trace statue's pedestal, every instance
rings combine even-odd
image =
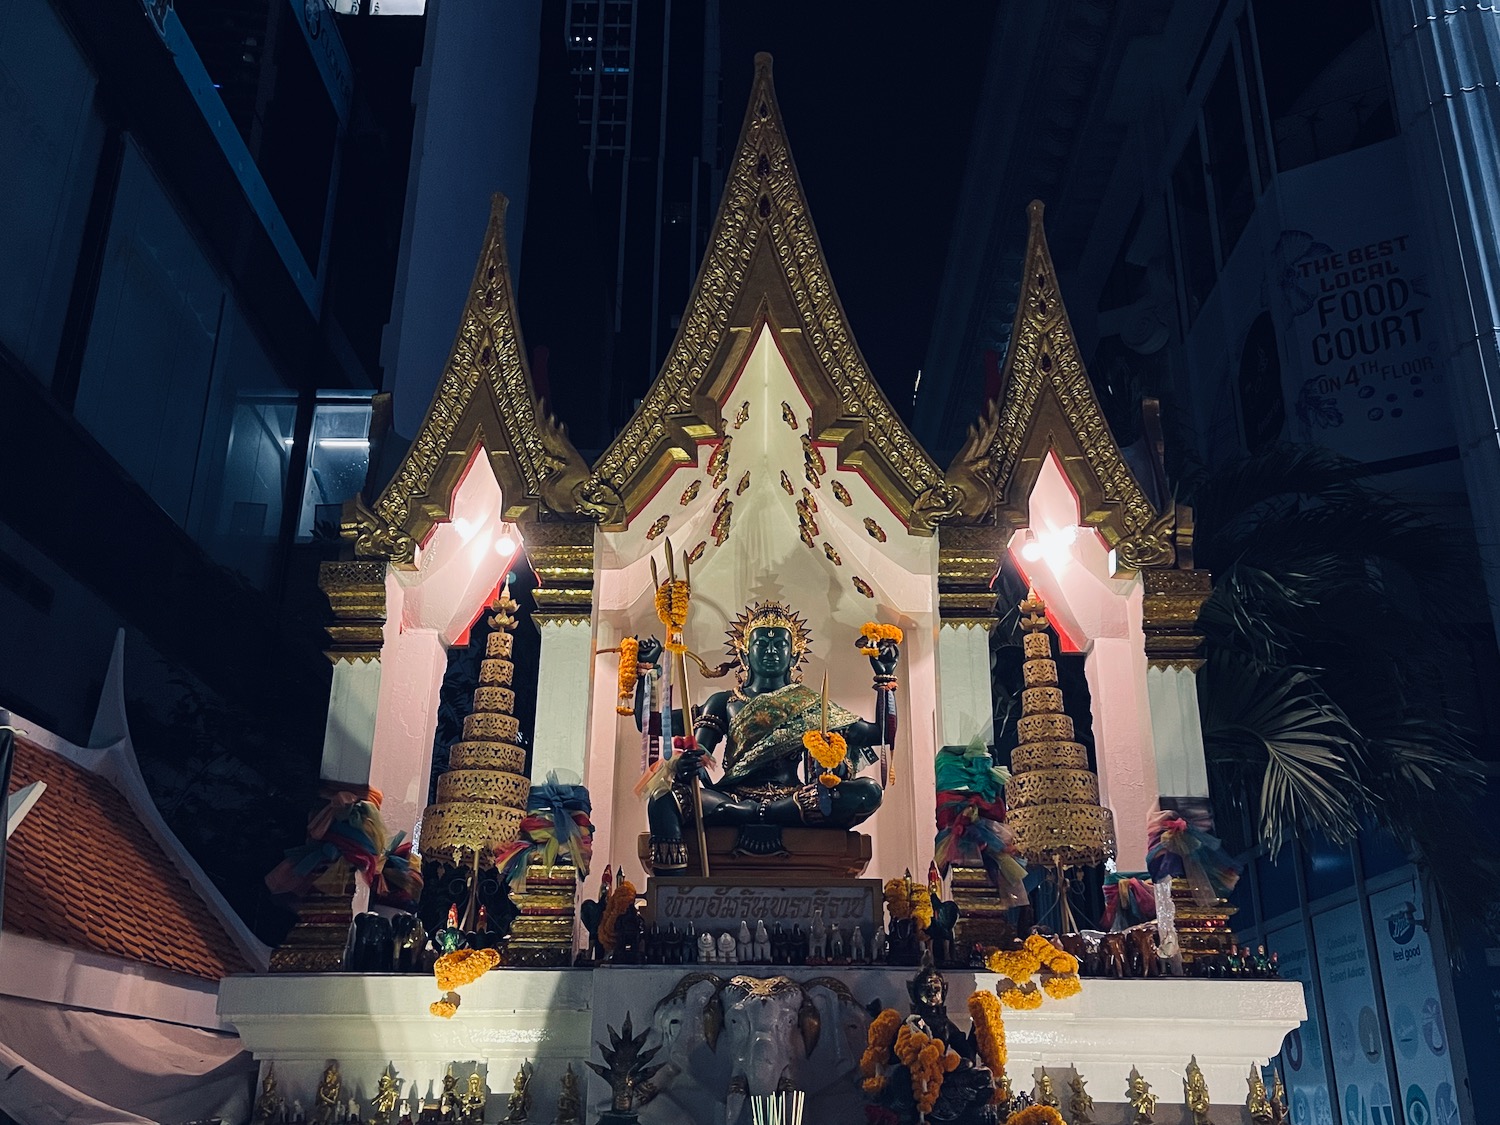
[[[705,829],[710,877],[732,879],[741,875],[785,877],[790,874],[820,876],[835,879],[857,878],[864,872],[872,857],[872,838],[861,833],[823,828],[793,827],[778,829],[753,826],[749,828],[717,827]],[[701,871],[696,833],[689,831],[685,837],[688,859],[685,875],[698,876]],[[637,853],[644,870],[652,870],[648,833],[638,836]]]
[[[405,1091],[437,1092],[449,1063],[461,1077],[479,1068],[492,1094],[488,1121],[501,1115],[517,1068],[529,1058],[537,1069],[531,1086],[534,1121],[551,1121],[563,1071],[570,1062],[576,1072],[628,1012],[636,1029],[652,1025],[656,1005],[691,971],[772,977],[778,970],[767,966],[688,966],[494,971],[462,990],[463,1003],[451,1021],[432,1017],[426,1007],[437,995],[431,976],[383,974],[273,974],[227,978],[221,985],[219,1011],[259,1061],[273,1063],[282,1095],[308,1106],[326,1060],[338,1059],[348,1095],[368,1099],[387,1063],[395,1065]],[[1005,1011],[1010,1074],[1017,1089],[1029,1089],[1037,1067],[1045,1065],[1063,1094],[1075,1066],[1100,1107],[1096,1122],[1127,1121],[1122,1102],[1130,1068],[1136,1066],[1163,1100],[1158,1122],[1177,1121],[1183,1070],[1195,1054],[1225,1121],[1243,1104],[1247,1068],[1279,1050],[1283,1037],[1305,1017],[1302,985],[1296,981],[1164,980],[1086,980],[1081,995],[1030,1011]],[[680,1076],[640,1112],[642,1125],[718,1125],[731,1061],[723,1039],[717,1052],[694,1040],[693,1012],[679,1009],[662,1022],[676,1037],[658,1058],[680,1067]],[[805,1120],[825,1125],[865,1125],[864,1100],[856,1084],[863,1025],[839,1019],[824,1011],[822,1036],[811,1058],[796,1058],[797,1082],[810,1094]],[[911,969],[825,967],[780,970],[798,981],[837,976],[861,1006],[877,999],[904,1012]],[[967,1027],[966,1000],[975,988],[994,989],[992,974],[949,972],[949,1014],[961,1028]],[[587,1071],[587,1120],[593,1120],[610,1105],[605,1083]]]

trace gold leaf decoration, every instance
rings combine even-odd
[[[811,549],[815,549],[816,545],[815,539],[812,533],[804,526],[799,531],[799,537],[805,546]]]
[[[826,474],[826,463],[820,450],[813,444],[808,435],[804,434],[800,436],[805,459],[815,472],[821,475]]]
[[[664,514],[655,521],[646,532],[646,538],[649,540],[654,540],[660,536],[666,529],[669,523],[670,519],[669,515]]]
[[[687,559],[690,564],[698,562],[702,557],[706,547],[706,540],[700,540],[688,554]]]
[[[843,506],[847,507],[852,506],[852,498],[845,486],[837,480],[830,481],[830,487],[835,497]]]
[[[805,466],[805,478],[816,488],[821,488],[821,481],[819,475],[814,469],[810,463]]]
[[[682,506],[686,506],[698,496],[701,488],[701,481],[694,479],[683,492],[678,503]]]
[[[877,541],[882,543],[887,541],[887,535],[883,528],[871,517],[865,517],[863,521],[865,529],[869,535]]]
[[[748,421],[750,414],[750,404],[748,400],[743,401],[736,414],[732,424],[732,428],[737,431]]]
[[[795,495],[794,487],[785,470],[780,471],[780,485],[789,497]]]
[[[742,495],[750,487],[750,473],[747,469],[740,479],[736,487],[735,492],[736,496]]]
[[[730,503],[729,498],[729,489],[724,489],[714,502],[713,509],[716,513],[720,512]]]
[[[852,576],[851,581],[857,591],[866,597],[873,599],[875,595],[873,590],[867,581],[858,576]]]
[[[824,541],[822,545],[825,555],[835,566],[842,566],[842,558],[838,551],[828,542]]]
[[[712,527],[712,534],[716,545],[721,545],[729,538],[732,516],[733,504],[731,500],[725,504],[716,517]]]
[[[795,431],[798,427],[798,420],[790,404],[783,400],[781,404],[782,410],[782,416],[787,425]]]
[[[805,487],[802,488],[802,499],[813,513],[819,512],[819,507],[815,497],[811,491]]]

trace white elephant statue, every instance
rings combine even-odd
[[[733,977],[720,993],[724,1016],[724,1035],[733,1060],[727,1095],[725,1125],[736,1125],[747,1095],[766,1095],[798,1087],[798,1064],[816,1050],[821,1028],[819,1012],[801,983],[783,976],[764,978],[744,975]]]

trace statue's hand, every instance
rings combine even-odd
[[[638,637],[638,663],[655,665],[659,663],[663,650],[662,642],[654,636]]]
[[[869,658],[872,668],[877,675],[889,676],[893,674],[899,661],[899,646],[895,641],[881,639],[876,644],[878,654]]]
[[[678,751],[672,758],[675,780],[679,783],[688,784],[702,767],[704,751],[698,749]]]

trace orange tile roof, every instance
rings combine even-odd
[[[6,865],[3,926],[6,931],[148,964],[210,980],[251,969],[220,922],[133,811],[125,796],[106,779],[25,739],[17,739],[11,791],[40,779],[48,787],[9,840]]]

